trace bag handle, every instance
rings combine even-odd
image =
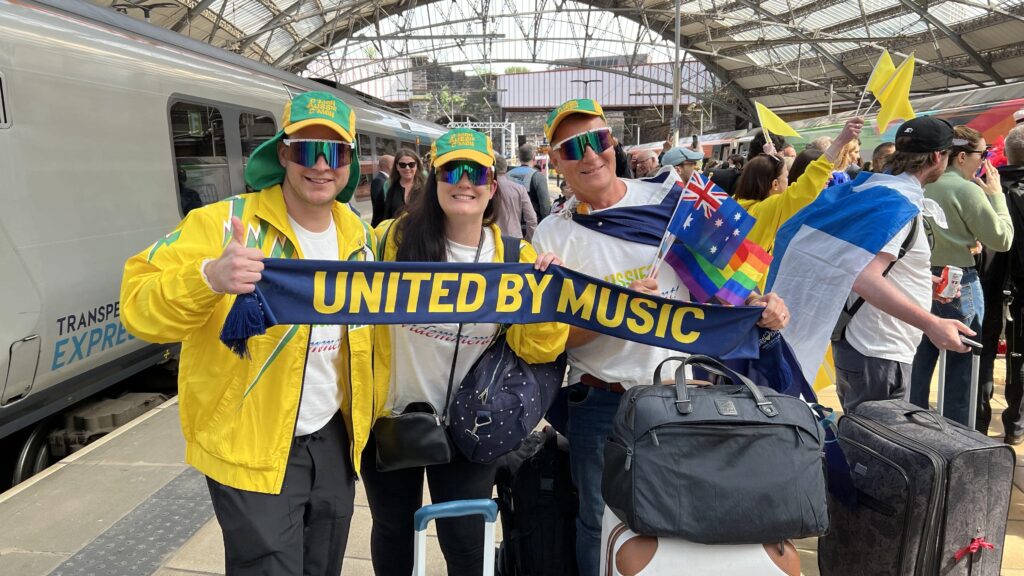
[[[759,410],[768,417],[774,417],[778,415],[778,410],[774,405],[750,379],[734,371],[715,359],[700,355],[691,355],[683,360],[682,364],[677,368],[675,377],[676,399],[675,403],[677,411],[682,415],[686,415],[692,413],[692,405],[685,375],[685,367],[691,365],[696,365],[709,372],[728,379],[734,383],[742,384],[750,391]]]
[[[931,410],[921,409],[915,409],[904,412],[904,416],[909,419],[912,419],[916,416],[921,416],[935,424],[940,432],[948,432],[947,425],[943,421],[944,419]]]

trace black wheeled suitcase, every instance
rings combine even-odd
[[[1015,462],[1013,449],[901,399],[862,403],[853,414],[842,417],[838,424],[838,441],[849,465],[852,487],[849,494],[829,494],[830,534],[818,540],[819,566],[822,576],[952,576],[999,576]]]

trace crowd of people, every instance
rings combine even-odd
[[[849,297],[850,318],[833,345],[840,399],[848,412],[867,400],[908,396],[925,405],[936,350],[951,351],[946,415],[965,422],[967,375],[957,362],[968,349],[959,336],[982,332],[987,353],[1003,329],[984,309],[1001,309],[1006,291],[1010,318],[1020,319],[1022,304],[1011,298],[1017,279],[1024,278],[1024,246],[1013,235],[1024,214],[1024,124],[1005,136],[1006,166],[994,167],[985,140],[976,132],[929,116],[907,121],[892,142],[874,150],[870,166],[860,164],[858,139],[864,120],[853,117],[830,142],[813,142],[802,152],[773,137],[753,140],[750,155],[732,155],[724,166],[706,167],[702,149],[667,145],[660,155],[643,149],[628,160],[632,178],[619,176],[624,155],[598,101],[576,98],[551,111],[544,124],[552,165],[563,176],[561,194],[552,204],[546,176],[534,168],[535,151],[529,146],[518,149],[519,166],[510,170],[486,135],[464,128],[451,130],[433,143],[428,165],[409,149],[380,158],[371,184],[372,230],[347,207],[360,177],[354,146],[357,119],[345,103],[328,92],[310,92],[296,96],[285,110],[280,133],[252,153],[245,179],[256,192],[229,199],[231,211],[216,205],[193,209],[174,232],[127,261],[121,292],[122,320],[134,335],[153,342],[181,342],[179,398],[187,461],[207,477],[214,509],[223,531],[228,574],[339,574],[347,542],[357,478],[364,482],[372,516],[371,555],[376,574],[408,575],[413,567],[413,514],[422,503],[424,477],[433,502],[490,497],[496,466],[469,461],[455,450],[450,460],[383,471],[376,466],[385,431],[376,424],[425,406],[436,414],[446,413],[452,387],[500,335],[526,363],[544,363],[568,352],[567,407],[572,476],[579,493],[576,552],[580,576],[598,574],[601,525],[603,448],[624,390],[650,382],[652,368],[676,352],[556,323],[505,326],[485,324],[275,326],[250,342],[248,358],[236,357],[217,340],[235,296],[255,291],[267,256],[358,261],[483,263],[506,261],[503,235],[520,238],[519,261],[542,271],[556,264],[596,278],[639,278],[621,284],[640,293],[689,302],[689,290],[671,267],[646,275],[659,250],[579,224],[573,216],[660,203],[672,184],[703,170],[758,220],[748,237],[771,254],[780,228],[831,184],[884,188],[906,197],[921,214],[902,226],[857,277]],[[483,541],[480,517],[440,519],[436,529],[450,575],[479,574],[483,555],[491,553]],[[1024,361],[1014,356],[1007,382],[1006,441],[1018,445],[1024,436]],[[784,330],[794,313],[778,294],[754,292],[746,304],[763,307],[759,327]],[[933,289],[939,269],[949,264],[964,268],[962,291],[952,299],[938,299]],[[1024,351],[1024,321],[1006,329],[1011,349]],[[864,226],[894,226],[881,220]]]

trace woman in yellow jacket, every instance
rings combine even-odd
[[[378,226],[384,261],[429,262],[503,262],[504,252],[500,230],[493,222],[497,201],[490,139],[485,135],[468,129],[455,129],[440,137],[432,147],[433,168],[424,191],[413,198],[406,215]],[[456,388],[475,362],[499,334],[502,326],[494,324],[379,325],[375,345],[374,376],[378,386],[386,382],[389,396],[380,416],[399,415],[413,404],[429,403],[437,415],[443,413],[448,397],[449,379]],[[422,504],[424,474],[427,478],[432,502],[491,497],[495,471],[494,465],[470,462],[454,449],[451,462],[382,472],[367,464],[363,469],[366,491],[372,515],[371,554],[375,574],[411,574],[413,567],[414,513]],[[481,517],[442,519],[436,527],[450,576],[479,575],[484,553],[494,553],[484,545]],[[564,349],[569,327],[555,322],[511,326],[507,333],[507,344],[528,363],[551,363]],[[549,254],[539,258],[530,244],[522,241],[519,262],[534,263],[539,270],[559,261]],[[364,458],[372,463],[378,440],[372,434]]]
[[[766,153],[754,157],[746,163],[734,189],[733,196],[745,210],[757,219],[747,238],[758,244],[769,253],[773,251],[775,237],[782,224],[800,210],[815,200],[826,184],[834,168],[834,164],[843,148],[847,143],[858,138],[864,124],[861,118],[853,118],[847,121],[842,131],[822,157],[812,163],[801,178],[790,184],[786,167],[782,159],[774,155],[774,147],[766,144]],[[764,290],[763,279],[760,289]]]

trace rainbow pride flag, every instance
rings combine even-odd
[[[710,303],[716,300],[722,303],[737,305],[743,305],[750,293],[756,289],[760,280],[767,273],[772,257],[760,246],[749,240],[744,240],[734,254],[725,268],[720,269],[698,254],[694,253],[682,243],[676,242],[666,256],[666,260],[676,272],[689,291],[693,302]]]

